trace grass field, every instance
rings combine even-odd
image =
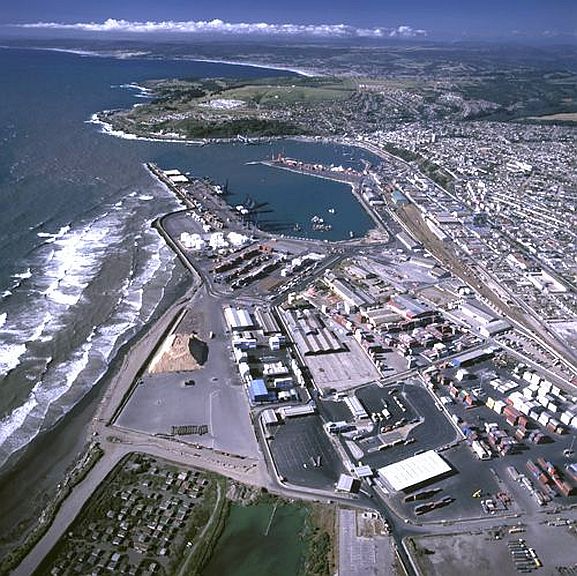
[[[328,101],[341,100],[348,98],[352,93],[352,89],[340,85],[321,87],[313,87],[293,85],[285,86],[272,85],[266,86],[249,85],[220,92],[219,98],[243,100],[248,103],[254,103],[263,106],[277,106],[292,105],[300,103],[305,104],[314,104]]]

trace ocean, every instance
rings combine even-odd
[[[130,106],[142,101],[143,93],[134,86],[148,79],[172,77],[263,77],[293,73],[258,68],[186,61],[84,56],[64,52],[0,48],[1,91],[0,124],[0,383],[0,469],[77,405],[105,374],[121,346],[137,334],[184,289],[186,274],[150,224],[156,217],[179,207],[175,199],[149,175],[142,164],[153,161],[163,168],[178,168],[200,178],[206,176],[222,184],[228,182],[233,204],[249,197],[269,205],[261,225],[290,232],[297,222],[306,236],[319,235],[308,229],[311,216],[319,213],[334,226],[324,237],[332,240],[365,233],[372,223],[346,185],[247,163],[280,153],[310,161],[358,166],[367,153],[332,145],[286,141],[260,145],[222,144],[198,147],[181,144],[132,140],[111,136],[89,120],[96,111]]]

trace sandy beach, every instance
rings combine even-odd
[[[251,62],[211,59],[201,59],[195,58],[189,60],[196,62],[200,62],[217,64],[221,64],[257,68],[292,72],[298,75],[306,77],[312,77],[319,76],[322,74],[311,71],[284,66]]]

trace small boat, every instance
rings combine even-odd
[[[335,208],[329,208],[328,211],[328,213],[333,214],[335,214]]]

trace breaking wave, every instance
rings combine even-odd
[[[64,226],[56,233],[38,233],[41,243],[32,255],[30,264],[26,271],[14,276],[21,283],[13,289],[13,296],[0,302],[0,338],[4,344],[0,349],[0,388],[18,380],[17,398],[11,410],[0,418],[0,466],[14,452],[28,444],[40,431],[51,426],[80,400],[106,372],[112,359],[122,344],[129,340],[151,317],[162,298],[175,266],[173,254],[153,229],[147,227],[147,222],[158,215],[152,206],[135,218],[140,207],[150,207],[152,202],[143,203],[135,192],[123,198],[124,210],[113,209],[77,227]],[[165,198],[163,210],[176,205]],[[30,381],[31,389],[22,389],[23,381]]]

